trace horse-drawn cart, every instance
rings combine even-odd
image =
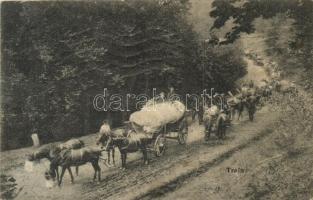
[[[188,133],[188,127],[186,117],[185,115],[186,111],[185,105],[178,101],[171,102],[164,102],[145,107],[139,111],[135,112],[130,116],[130,120],[133,130],[138,134],[144,134],[146,137],[151,139],[151,145],[149,149],[153,151],[156,156],[161,156],[165,153],[167,139],[173,139],[177,140],[179,144],[186,144]]]

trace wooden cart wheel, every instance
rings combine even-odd
[[[186,122],[184,122],[181,127],[178,133],[178,140],[179,144],[186,144],[186,143],[188,136],[188,126]]]
[[[165,151],[166,147],[166,138],[161,134],[162,135],[158,135],[155,141],[154,146],[154,151],[156,156],[159,157],[163,155]]]

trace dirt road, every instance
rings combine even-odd
[[[160,197],[165,197],[185,184],[189,182],[192,178],[206,173],[226,159],[230,157],[239,150],[246,148],[265,136],[271,133],[270,126],[277,117],[277,114],[271,113],[265,109],[257,113],[255,122],[250,122],[245,119],[238,123],[236,123],[230,128],[226,140],[220,141],[213,136],[208,144],[203,142],[203,127],[193,123],[189,129],[188,144],[184,146],[178,145],[176,141],[169,141],[166,153],[163,157],[156,158],[151,152],[149,165],[144,165],[141,159],[142,155],[139,153],[130,154],[127,170],[121,170],[117,167],[113,168],[107,168],[102,164],[102,182],[92,182],[93,171],[91,166],[85,165],[80,168],[80,174],[75,180],[75,184],[70,184],[69,175],[65,173],[65,178],[62,188],[55,187],[51,189],[47,189],[43,177],[43,172],[47,169],[48,163],[44,161],[36,167],[36,171],[27,173],[23,168],[23,156],[28,149],[18,151],[10,152],[6,155],[2,154],[1,158],[5,163],[7,174],[12,174],[17,180],[18,185],[24,188],[17,199],[97,199],[148,199]],[[92,144],[92,137],[84,137],[85,142]],[[17,159],[9,163],[10,159],[3,160],[3,157],[13,157]]]

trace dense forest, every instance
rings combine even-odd
[[[235,81],[246,73],[245,64],[242,59],[241,53],[235,45],[229,45],[217,46],[212,37],[206,44],[193,29],[192,25],[187,19],[190,2],[186,0],[173,0],[169,1],[153,0],[147,1],[139,0],[130,1],[56,2],[3,2],[1,8],[2,59],[1,68],[1,109],[2,113],[1,124],[1,150],[10,149],[26,146],[31,144],[30,134],[37,133],[43,143],[97,132],[102,119],[109,117],[115,127],[121,125],[133,109],[129,112],[101,112],[94,109],[92,102],[95,95],[102,93],[104,88],[108,88],[110,93],[127,94],[150,93],[152,88],[156,88],[161,91],[173,86],[177,93],[198,92],[205,88],[213,87],[220,91],[225,91],[233,88]]]

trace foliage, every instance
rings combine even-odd
[[[247,73],[246,68],[246,64],[243,59],[243,52],[237,48],[239,48],[237,43],[237,45],[230,45],[216,46],[213,48],[209,48],[207,52],[206,63],[207,64],[206,69],[207,76],[212,78],[207,80],[208,84],[215,87],[216,91],[221,91],[225,92],[236,88],[235,82],[239,77],[243,77]]]
[[[183,12],[188,6],[187,1],[121,1],[80,3],[70,2],[4,2],[2,6],[3,48],[4,59],[2,73],[3,83],[2,87],[4,96],[2,103],[2,108],[4,115],[4,122],[2,138],[3,143],[2,148],[12,148],[30,143],[29,134],[36,132],[46,142],[52,140],[81,135],[95,130],[101,120],[107,114],[96,112],[92,108],[92,97],[106,88],[119,93],[129,92],[140,93],[147,87],[159,86],[156,80],[167,80],[170,74],[173,80],[178,79],[182,80],[186,75],[183,69],[187,66],[194,66],[196,56],[193,50],[196,50],[195,36],[189,25],[185,22]],[[5,147],[9,140],[10,146]]]
[[[302,63],[300,64],[311,76],[313,69],[312,61],[313,55],[313,35],[311,34],[313,29],[313,2],[310,0],[296,0],[292,1],[282,0],[270,0],[272,1],[264,0],[249,1],[231,0],[215,0],[212,5],[214,9],[210,14],[211,16],[216,18],[212,29],[223,27],[227,21],[232,20],[234,24],[234,26],[231,31],[226,34],[226,40],[220,43],[223,44],[227,44],[233,42],[240,37],[240,33],[247,33],[249,34],[255,32],[255,28],[253,23],[257,18],[270,19],[280,14],[285,15],[284,22],[288,19],[292,19],[291,29],[289,31],[295,34],[287,40],[289,44],[287,47],[282,46],[272,41],[278,39],[281,35],[277,34],[277,25],[272,29],[267,38],[273,38],[266,40],[272,49],[271,53],[285,53],[284,60],[294,56],[297,60],[292,63]],[[288,50],[288,53],[283,51]],[[310,78],[308,75],[306,79]]]
[[[2,88],[3,96],[1,108],[4,115],[3,120],[2,149],[10,149],[31,144],[30,134],[38,133],[42,143],[78,136],[97,131],[103,118],[111,116],[114,127],[126,119],[128,113],[108,112],[100,112],[93,109],[92,101],[94,96],[103,92],[103,88],[108,88],[109,92],[123,94],[130,93],[134,94],[147,93],[152,87],[162,91],[173,85],[178,93],[191,92],[200,85],[201,81],[198,77],[201,72],[198,67],[200,62],[199,51],[197,36],[186,19],[186,15],[189,5],[188,0],[152,0],[148,1],[140,0],[129,0],[127,1],[61,2],[56,1],[48,2],[3,2],[1,7],[2,21],[3,54],[2,71]],[[221,67],[228,66],[223,70],[218,71],[214,74],[224,73],[226,69],[233,70],[231,65],[224,63]],[[212,81],[212,77],[204,77]]]
[[[19,188],[19,190],[16,183],[15,184],[16,180],[11,176],[6,175],[2,174],[1,174],[0,177],[0,185],[1,199],[12,199],[16,198],[22,189],[23,188]]]

